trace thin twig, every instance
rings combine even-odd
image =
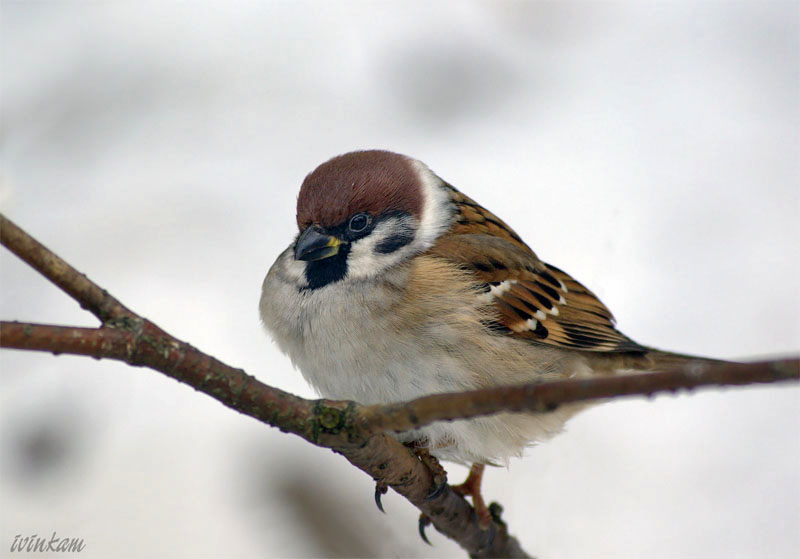
[[[76,270],[65,261],[29,235],[10,220],[0,213],[0,242],[16,255],[23,260],[79,303],[81,307],[95,315],[102,323],[110,319],[134,316],[132,312],[105,291]]]
[[[468,392],[436,394],[397,404],[364,406],[358,411],[365,430],[378,432],[391,431],[399,432],[415,429],[437,421],[449,421],[505,412],[548,412],[568,403],[624,396],[651,396],[659,392],[675,392],[682,389],[689,390],[701,387],[715,387],[800,380],[800,358],[746,363],[687,364],[668,371],[617,376],[567,380],[485,389]]]

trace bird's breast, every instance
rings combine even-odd
[[[283,254],[265,279],[260,307],[263,321],[282,351],[288,354],[294,364],[323,397],[338,399],[351,399],[363,404],[397,402],[436,392],[463,390],[475,387],[474,374],[465,370],[464,365],[451,348],[463,345],[458,328],[445,324],[437,324],[434,316],[424,308],[409,309],[404,277],[387,278],[383,281],[357,282],[340,281],[315,290],[299,289],[285,268],[295,265]]]

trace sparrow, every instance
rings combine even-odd
[[[660,351],[639,344],[620,332],[609,309],[587,288],[558,267],[543,262],[506,222],[446,182],[418,160],[388,151],[369,150],[342,154],[320,165],[304,179],[297,200],[297,237],[272,265],[263,283],[259,311],[264,325],[280,348],[322,397],[368,404],[394,403],[436,393],[464,391],[497,386],[661,369],[699,358]],[[456,489],[470,496],[482,526],[490,516],[479,492],[484,465],[505,464],[528,446],[559,433],[567,420],[587,405],[574,404],[543,414],[503,414],[431,425],[395,436],[402,442],[427,450],[436,459],[471,465],[469,478]]]

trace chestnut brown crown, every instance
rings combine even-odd
[[[342,224],[353,214],[363,212],[376,216],[388,212],[404,212],[419,218],[422,212],[423,197],[420,179],[411,159],[403,155],[387,151],[370,150],[351,152],[335,157],[319,166],[305,178],[299,193],[297,207],[297,223],[301,232],[313,224],[326,228]]]

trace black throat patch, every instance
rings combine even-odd
[[[320,260],[307,262],[305,275],[308,285],[302,289],[314,290],[343,279],[347,272],[347,258],[350,251],[350,247],[348,243],[343,243],[340,248],[339,252],[334,256]]]

